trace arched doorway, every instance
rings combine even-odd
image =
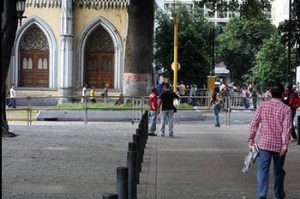
[[[24,34],[20,42],[20,48],[19,71],[19,87],[49,87],[49,45],[47,39],[45,35],[42,31],[37,25],[33,24]]]
[[[95,86],[98,88],[103,88],[106,83],[109,83],[110,85],[114,85],[114,45],[112,39],[108,33],[102,26],[97,26],[99,27],[95,28],[88,38],[85,46],[84,73],[84,77],[83,82],[89,86]]]

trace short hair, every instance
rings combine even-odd
[[[153,87],[151,91],[153,92],[157,92],[157,88],[155,87]]]
[[[282,84],[278,83],[279,84],[274,84],[276,85],[272,86],[271,90],[271,94],[273,98],[282,98],[282,94],[284,93],[284,86]]]

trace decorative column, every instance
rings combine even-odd
[[[65,97],[71,96],[72,88],[72,53],[73,55],[72,48],[73,27],[72,26],[73,20],[72,1],[70,0],[62,0],[61,13],[61,28],[60,49],[60,86],[61,96]],[[67,100],[66,98],[62,100],[64,101]]]

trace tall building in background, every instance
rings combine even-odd
[[[176,3],[180,3],[186,6],[187,8],[192,10],[196,7],[200,8],[202,11],[204,16],[210,21],[215,23],[215,25],[220,25],[222,26],[226,24],[230,19],[234,17],[239,16],[239,12],[235,11],[222,11],[218,10],[214,12],[211,11],[213,10],[211,6],[211,5],[204,4],[202,0],[164,0],[164,9],[167,13],[168,12],[174,7],[174,1],[176,5]],[[271,13],[270,11],[266,11],[268,15],[268,16],[271,20]],[[243,0],[239,0],[240,3]],[[227,1],[231,1],[229,0],[224,0]],[[277,1],[281,1],[281,0],[277,0]],[[282,0],[282,1],[286,1],[284,0]]]
[[[289,18],[289,1],[291,0],[275,0],[272,2],[271,15],[272,22],[277,28],[282,22],[283,24],[284,20],[288,20]],[[290,1],[293,2],[293,1],[294,0]]]

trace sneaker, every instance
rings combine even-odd
[[[169,137],[173,137],[173,134],[169,134]]]
[[[164,137],[166,135],[162,134],[161,133],[161,137]]]
[[[157,134],[153,133],[149,133],[148,136],[157,136]]]

